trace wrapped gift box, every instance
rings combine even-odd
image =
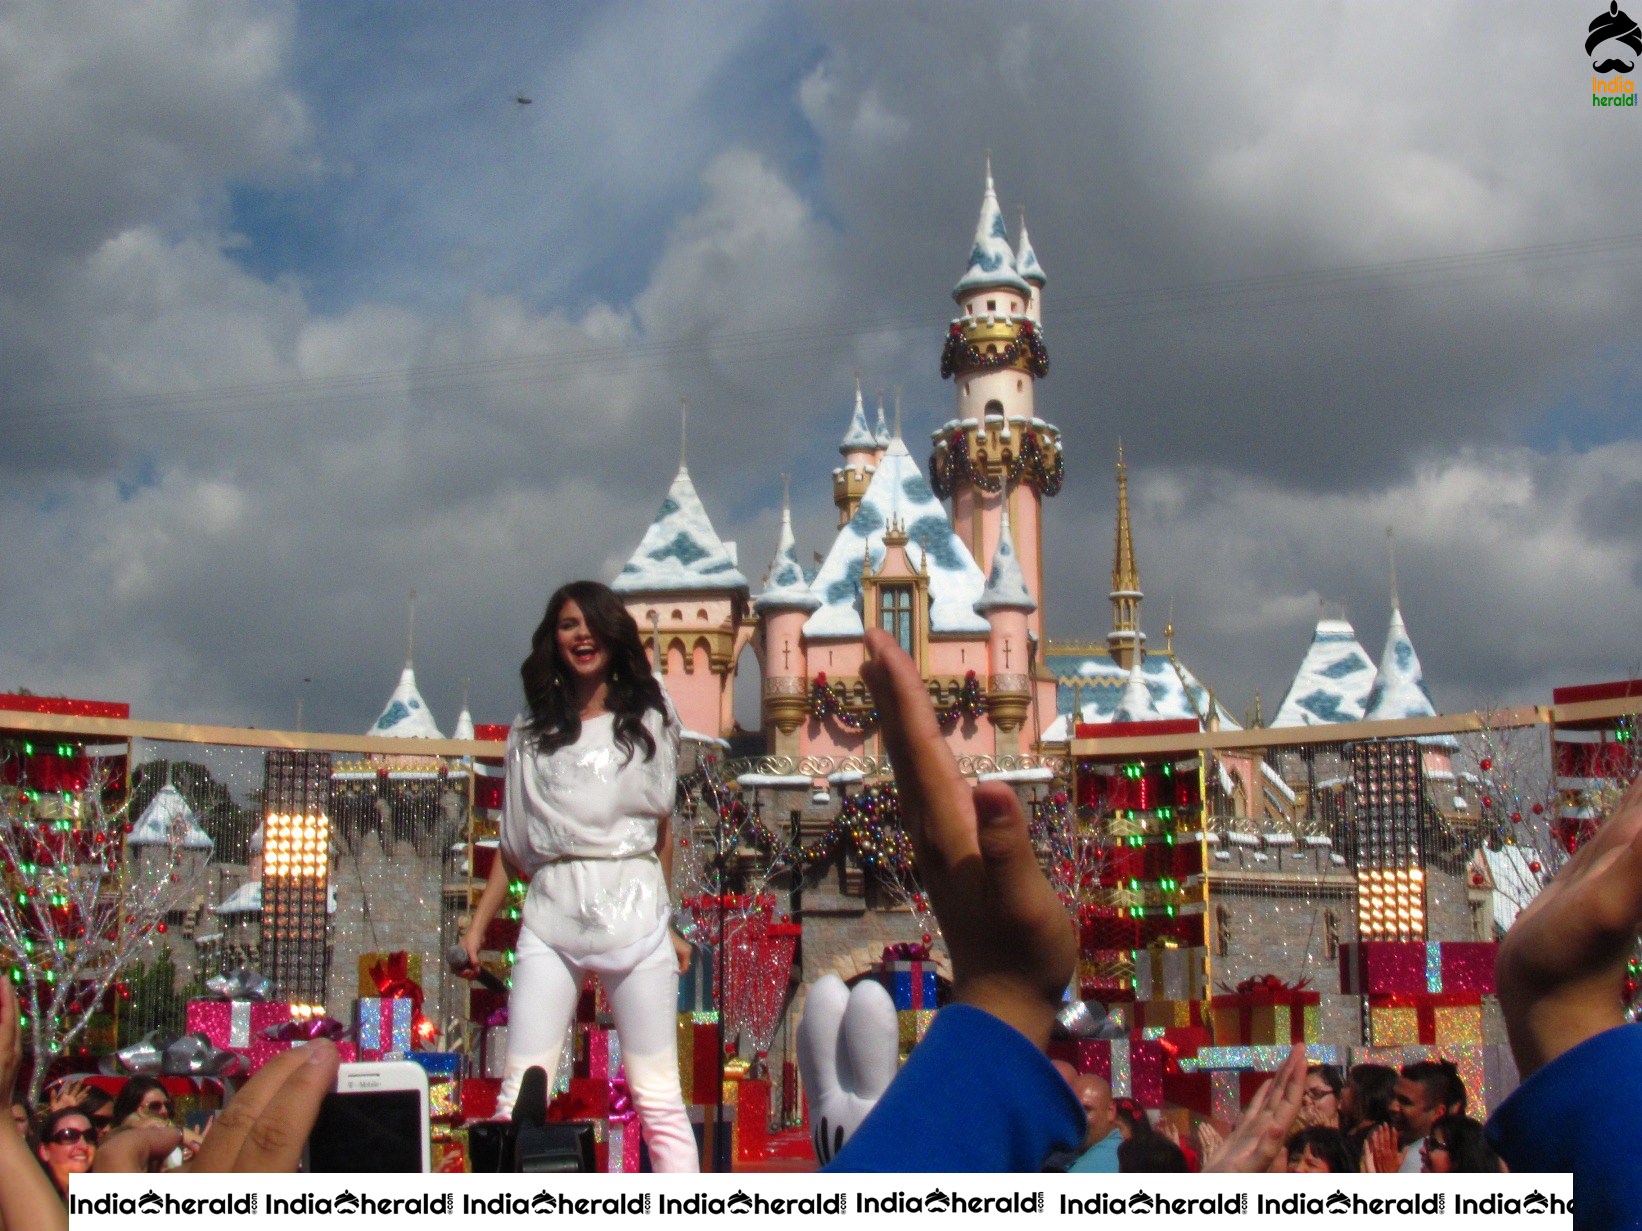
[[[1370,1045],[1376,1047],[1482,1045],[1482,1010],[1480,994],[1464,992],[1369,996]]]
[[[361,997],[356,1002],[355,1034],[361,1056],[368,1060],[382,1059],[393,1054],[406,1055],[412,1051],[413,1006],[411,1000],[404,998],[386,999],[375,997]]]
[[[488,1119],[495,1115],[501,1084],[499,1079],[467,1077],[460,1082],[458,1096],[462,1120],[468,1122]]]
[[[187,1004],[185,1012],[186,1033],[203,1033],[214,1046],[234,1051],[243,1055],[267,1040],[263,1036],[267,1029],[284,1025],[292,1019],[290,1003],[276,1001],[218,1000],[193,1000]]]
[[[407,980],[419,991],[422,985],[422,962],[420,954],[403,951],[371,951],[360,954],[357,964],[357,997],[366,998],[388,995],[410,995]],[[384,983],[390,989],[384,992]],[[397,987],[403,991],[391,990]]]
[[[462,1057],[456,1053],[438,1052],[411,1052],[406,1058],[422,1067],[427,1072],[429,1083],[430,1117],[437,1122],[457,1119],[460,1114],[458,1083]]]
[[[1341,992],[1349,995],[1418,993],[1427,991],[1426,945],[1419,942],[1377,941],[1342,943],[1338,951]]]
[[[934,1010],[937,1006],[937,976],[934,963],[926,960],[899,961],[884,962],[883,968],[875,973],[875,977],[889,992],[898,1011],[917,1010]]]
[[[505,1021],[508,1008],[508,997],[506,992],[496,992],[474,983],[468,986],[468,1017],[470,1021],[483,1025],[498,1024]]]
[[[613,1080],[620,1076],[621,1064],[621,1050],[619,1037],[613,1028],[578,1024],[575,1028],[574,1054],[572,1072],[574,1076]]]
[[[692,946],[693,954],[689,969],[680,976],[677,1009],[681,1013],[711,1012],[715,1007],[714,954],[710,946],[697,943]]]
[[[898,1032],[898,1053],[903,1063],[912,1050],[927,1032],[935,1016],[935,1010],[931,1009],[897,1010]]]
[[[1426,991],[1430,992],[1492,994],[1496,991],[1495,970],[1498,948],[1497,942],[1441,942],[1428,947],[1438,950],[1434,964],[1428,952],[1428,975]]]
[[[718,1052],[718,1026],[716,1013],[680,1013],[678,1019],[678,1050],[681,1084],[686,1104],[710,1104],[715,1102],[719,1079]]]
[[[1135,1009],[1139,1029],[1200,1027],[1205,1025],[1204,1002],[1197,1000],[1142,1000],[1136,1002]]]
[[[471,1076],[490,1078],[504,1077],[507,1053],[508,1026],[481,1026],[476,1032],[474,1056]]]
[[[1214,1038],[1216,1046],[1262,1046],[1316,1041],[1320,1030],[1320,993],[1301,990],[1287,993],[1288,999],[1271,999],[1258,995],[1235,994],[1216,996],[1212,1000]]]
[[[464,1127],[439,1123],[431,1129],[431,1172],[442,1174],[465,1174],[471,1171],[469,1153],[468,1130]]]
[[[1137,1001],[1162,1001],[1201,1002],[1207,993],[1204,955],[1202,949],[1193,948],[1159,948],[1140,951],[1134,961],[1134,988]]]
[[[608,1173],[638,1173],[641,1169],[642,1138],[641,1127],[637,1119],[631,1117],[609,1122],[606,1129],[605,1149],[601,1160],[602,1170]]]

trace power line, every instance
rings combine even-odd
[[[775,326],[710,335],[577,348],[508,357],[453,361],[324,377],[297,377],[146,394],[52,401],[0,409],[0,423],[9,436],[67,424],[84,427],[185,416],[211,416],[356,404],[398,395],[424,397],[485,387],[506,388],[602,366],[636,373],[666,367],[688,357],[706,357],[726,366],[748,367],[806,356],[835,354],[843,343],[874,334],[938,334],[946,321],[921,313],[865,320],[854,319],[819,328],[813,325]],[[1638,234],[1148,288],[1128,288],[1057,299],[1052,334],[1066,334],[1068,325],[1119,325],[1186,315],[1270,307],[1334,297],[1399,290],[1422,284],[1442,285],[1510,275],[1536,267],[1547,270],[1642,261],[1642,234]]]

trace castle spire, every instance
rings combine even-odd
[[[1113,624],[1107,640],[1114,660],[1128,668],[1139,658],[1144,635],[1139,628],[1139,607],[1143,598],[1133,545],[1127,490],[1127,469],[1120,439],[1116,467],[1118,493],[1112,585],[1109,597],[1112,605]]]
[[[874,434],[867,426],[860,374],[857,370],[854,405],[848,427],[839,445],[839,451],[848,458],[852,454],[869,454],[878,446]]]
[[[983,199],[966,271],[954,288],[953,296],[960,301],[971,292],[986,287],[1013,289],[1023,296],[1030,296],[1031,288],[1018,271],[992,177],[990,158],[988,153]]]

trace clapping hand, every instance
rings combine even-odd
[[[1253,1173],[1266,1171],[1284,1148],[1298,1116],[1304,1094],[1307,1066],[1304,1046],[1296,1045],[1272,1079],[1263,1084],[1249,1104],[1237,1126],[1205,1161],[1204,1172],[1228,1172]]]

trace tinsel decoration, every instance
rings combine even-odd
[[[995,370],[1013,366],[1024,358],[1029,372],[1041,379],[1049,372],[1049,357],[1041,334],[1033,320],[1023,318],[1017,322],[1018,336],[996,352],[983,352],[965,336],[962,322],[952,321],[943,349],[940,365],[941,377],[948,380],[959,370]]]
[[[850,731],[859,732],[869,730],[877,724],[879,716],[875,703],[863,709],[851,710],[843,690],[829,683],[825,673],[818,673],[812,682],[809,699],[811,717],[819,721],[830,718]],[[988,712],[989,704],[976,672],[970,669],[951,704],[935,708],[936,717],[941,727],[950,727],[965,719],[974,720]]]
[[[994,494],[1002,491],[1005,485],[1018,486],[1023,483],[1050,497],[1057,496],[1064,482],[1065,469],[1063,455],[1056,449],[1051,460],[1047,460],[1038,434],[1029,428],[1020,427],[1021,444],[1018,452],[1008,456],[1003,475],[994,477],[976,463],[971,453],[966,429],[960,426],[953,429],[948,437],[944,454],[938,449],[931,454],[929,466],[931,487],[940,498],[949,498],[960,482],[966,482],[983,492]]]

